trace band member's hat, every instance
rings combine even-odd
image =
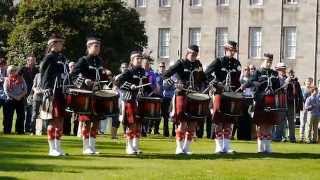
[[[199,53],[199,46],[195,45],[190,45],[187,50],[189,51],[193,51],[194,52]]]
[[[56,42],[64,42],[64,39],[61,34],[57,33],[52,33],[52,34],[49,38],[48,42],[46,43],[49,45]]]
[[[142,55],[140,51],[132,51],[130,54],[130,60],[131,60],[136,57],[142,57]]]
[[[99,38],[95,37],[89,37],[88,36],[86,45],[88,46],[92,44],[101,44],[101,40]]]
[[[264,53],[265,60],[272,61],[273,61],[273,54],[269,53]]]
[[[228,42],[224,44],[224,48],[227,49],[231,49],[237,51],[237,42],[233,41],[228,41]]]
[[[276,71],[277,70],[282,69],[286,69],[287,67],[285,63],[281,62],[279,63],[275,66]]]

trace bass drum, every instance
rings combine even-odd
[[[140,97],[138,100],[138,109],[139,115],[140,115],[146,119],[152,120],[153,119],[161,119],[161,105],[162,99],[158,97]]]
[[[92,109],[91,104],[91,99],[93,92],[88,90],[82,89],[77,89],[71,88],[66,90],[65,101],[66,107],[66,111],[69,112],[74,112],[79,114],[88,115],[92,114],[91,109]]]
[[[208,116],[210,111],[209,108],[210,98],[207,94],[199,93],[191,93],[187,94],[187,105],[186,112],[187,116],[190,116],[196,118],[204,118]]]
[[[104,89],[106,90],[101,90],[94,92],[92,103],[93,114],[97,116],[115,116],[119,114],[119,107],[118,102],[119,96],[117,92],[113,90],[108,90]]]

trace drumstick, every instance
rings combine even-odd
[[[148,84],[145,84],[141,85],[135,87],[137,88],[141,88],[145,86],[151,85],[151,83],[146,83]]]

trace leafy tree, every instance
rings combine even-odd
[[[0,53],[2,53],[3,52],[5,48],[4,48],[7,42],[8,34],[13,30],[14,26],[14,18],[16,13],[16,9],[13,5],[13,0],[0,0]]]
[[[134,9],[126,7],[123,3],[118,0],[29,0],[25,0],[20,2],[18,13],[16,19],[16,26],[14,30],[10,35],[9,40],[10,49],[9,50],[9,59],[11,63],[20,64],[24,62],[24,56],[28,53],[33,52],[37,55],[38,59],[43,57],[46,46],[47,40],[53,30],[62,32],[66,40],[65,45],[65,53],[71,61],[75,61],[85,54],[85,40],[88,35],[94,34],[100,37],[102,41],[103,48],[102,57],[106,59],[108,64],[113,70],[118,67],[120,60],[127,60],[131,50],[146,46],[147,42],[147,38],[145,34],[144,22],[140,21],[138,13]]]

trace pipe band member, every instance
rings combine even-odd
[[[187,93],[185,89],[190,88],[191,85],[192,90],[198,90],[200,84],[205,81],[205,76],[203,71],[201,62],[197,58],[199,51],[199,47],[196,45],[190,45],[187,50],[185,58],[177,60],[174,65],[170,66],[168,70],[163,74],[164,81],[169,84],[174,84],[173,80],[170,78],[174,75],[177,80],[175,94],[173,98],[174,123],[176,124],[175,130],[176,134],[176,154],[188,154],[188,155],[192,153],[190,147],[191,142],[193,137],[196,130],[197,123],[197,119],[193,119],[185,114],[188,114],[186,106],[192,105],[187,103]],[[192,82],[189,81],[192,80]]]
[[[130,61],[129,65],[128,70],[124,71],[117,79],[117,84],[121,92],[121,98],[123,102],[122,114],[123,118],[123,123],[126,128],[125,131],[127,140],[126,143],[126,153],[130,155],[143,153],[139,148],[139,140],[141,136],[141,132],[142,120],[143,119],[142,114],[139,114],[137,104],[138,104],[137,99],[138,96],[143,96],[143,89],[137,87],[143,83],[148,83],[148,79],[145,75],[145,71],[142,67],[142,57],[141,52],[137,51],[132,51],[130,57]]]
[[[257,145],[258,145],[257,149],[258,153],[272,153],[271,147],[272,131],[274,125],[278,123],[281,118],[281,114],[276,112],[265,112],[265,105],[270,101],[270,97],[274,97],[274,91],[280,87],[280,83],[277,72],[271,68],[273,60],[273,54],[265,53],[265,59],[262,65],[260,70],[257,71],[256,76],[254,83],[256,87],[255,100],[255,109],[253,117],[253,121],[257,126]],[[268,79],[271,80],[269,84]],[[285,95],[281,97],[286,98]],[[286,114],[284,113],[282,115]]]
[[[63,125],[63,121],[65,113],[64,106],[64,97],[63,93],[62,86],[64,74],[64,66],[65,58],[62,52],[64,45],[64,38],[58,33],[53,33],[50,37],[48,41],[47,53],[44,58],[41,64],[40,69],[40,87],[44,93],[42,104],[41,112],[47,113],[47,116],[51,118],[47,130],[48,139],[49,147],[49,156],[60,156],[65,155],[62,149],[60,144],[62,133]]]
[[[205,73],[208,79],[209,80],[219,85],[216,89],[214,94],[213,111],[213,121],[215,124],[215,135],[216,139],[215,140],[216,144],[215,148],[215,152],[219,154],[222,153],[234,153],[234,150],[232,150],[230,145],[230,141],[232,134],[232,129],[234,120],[235,122],[235,117],[225,115],[220,111],[220,107],[223,103],[221,99],[223,91],[234,91],[240,87],[241,63],[234,57],[237,52],[237,43],[233,41],[228,41],[224,46],[225,52],[225,56],[218,58],[211,63],[206,70]],[[231,86],[229,87],[222,88],[225,81],[229,81]],[[230,73],[230,77],[228,80],[228,73]]]
[[[86,42],[87,50],[87,55],[80,58],[75,65],[75,66],[71,75],[74,77],[80,78],[82,80],[77,80],[77,86],[88,90],[92,90],[96,87],[94,82],[100,81],[99,77],[102,77],[103,66],[103,61],[100,57],[101,45],[101,41],[96,37],[88,37]],[[81,131],[83,140],[83,154],[89,155],[100,154],[96,150],[96,138],[98,131],[99,122],[102,117],[93,114],[83,114],[79,113],[79,121],[83,123]]]

